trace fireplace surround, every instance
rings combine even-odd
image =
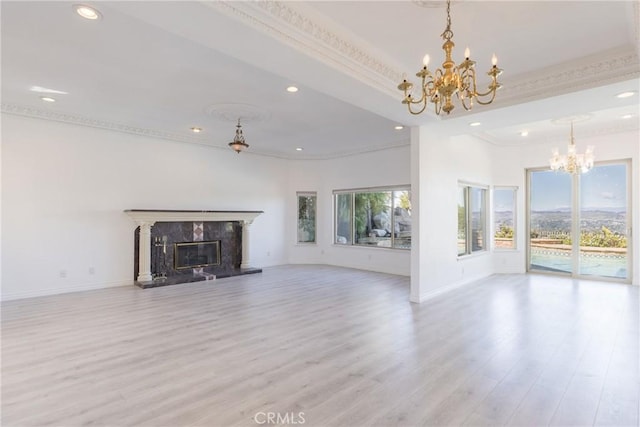
[[[249,258],[250,226],[253,221],[263,211],[198,211],[176,210],[150,210],[133,209],[124,211],[138,224],[134,234],[134,283],[138,286],[145,288],[205,280],[244,274],[259,273],[262,269],[251,267]]]

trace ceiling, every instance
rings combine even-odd
[[[396,88],[403,73],[414,76],[425,53],[430,53],[432,64],[443,61],[440,35],[446,23],[445,9],[440,1],[174,2],[85,2],[101,11],[101,20],[89,21],[76,14],[72,2],[1,1],[2,71],[2,112],[73,123],[187,143],[202,144],[227,150],[240,116],[250,153],[287,158],[329,158],[409,144],[409,126],[444,123],[461,133],[469,133],[500,146],[567,140],[568,123],[553,124],[555,120],[578,115],[589,118],[576,127],[576,136],[638,130],[638,94],[640,78],[639,1],[454,1],[451,8],[455,59],[468,46],[483,78],[494,52],[498,57],[503,87],[491,106],[477,106],[469,113],[458,107],[449,117],[428,113],[412,117],[400,103],[401,94]],[[42,87],[66,93],[48,95],[56,99],[55,104],[41,101]],[[635,90],[635,96],[619,100],[615,94]],[[285,89],[293,83],[300,90],[289,94]],[[483,124],[470,129],[469,123],[477,121]],[[518,134],[523,130],[530,132],[526,138]],[[191,127],[204,129],[195,135]]]

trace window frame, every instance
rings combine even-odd
[[[356,194],[369,193],[377,193],[390,192],[390,222],[393,228],[396,222],[395,207],[395,193],[400,192],[408,192],[411,198],[411,185],[395,185],[393,186],[369,187],[363,188],[349,189],[333,190],[333,214],[334,218],[333,223],[333,244],[344,247],[350,247],[371,248],[410,251],[412,247],[401,247],[396,245],[396,240],[401,238],[395,236],[394,232],[391,233],[389,246],[380,246],[357,242],[356,235],[355,219],[356,213]],[[338,222],[338,196],[349,195],[350,201],[349,229],[350,233],[346,242],[338,242],[338,230],[339,226]]]
[[[489,191],[490,187],[486,185],[462,181],[458,181],[458,189],[463,189],[464,207],[465,233],[465,252],[461,254],[458,250],[457,257],[459,259],[482,254],[483,253],[488,253],[489,247],[487,237],[489,229],[489,223],[490,215],[488,214],[489,206]],[[473,210],[471,206],[472,199],[471,195],[472,189],[478,190],[482,190],[482,204],[480,213],[482,229],[482,235],[481,237],[483,244],[481,249],[473,249],[474,242],[473,235],[474,230],[473,225]],[[458,239],[459,231],[456,231],[456,240]],[[459,215],[459,209],[457,209],[457,218]]]
[[[296,231],[296,244],[303,245],[313,245],[317,244],[317,200],[318,202],[317,192],[313,191],[297,191],[296,194]],[[300,222],[303,218],[300,217],[300,207],[301,209],[300,200],[303,197],[307,198],[310,197],[314,197],[313,212],[313,240],[305,241],[300,241],[300,235],[301,229]]]

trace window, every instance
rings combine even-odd
[[[494,248],[499,249],[516,249],[516,231],[515,227],[516,221],[516,195],[517,187],[495,187],[493,191],[493,212],[494,234]]]
[[[487,188],[475,185],[460,183],[458,194],[458,233],[457,238],[458,256],[462,256],[486,250],[486,227],[487,219],[486,210]]]
[[[393,188],[375,188],[371,189],[334,191],[335,211],[335,238],[334,243],[344,245],[353,245],[402,249],[411,249],[411,210],[410,191],[408,187],[395,187]]]
[[[311,193],[305,193],[297,192],[297,243],[316,243],[316,208],[317,196],[315,192]]]

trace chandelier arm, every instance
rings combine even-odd
[[[470,98],[470,99],[474,98],[477,94],[475,68],[464,68],[461,74],[461,83],[463,86],[460,91],[464,91],[464,98]]]
[[[483,94],[478,94],[475,96],[476,100],[477,103],[481,105],[488,105],[492,103],[494,101],[497,90],[497,88],[495,88],[491,91]],[[482,101],[479,97],[484,97],[488,95],[488,94],[492,94],[490,100],[486,101]]]
[[[442,103],[441,103],[439,98],[435,98],[435,101],[433,98],[432,101],[433,101],[436,114],[439,115],[442,109]]]
[[[423,86],[423,92],[426,96],[427,97],[432,98],[433,96],[436,92],[435,81],[432,79],[428,80]]]
[[[421,114],[426,109],[427,105],[426,98],[423,103],[422,108],[418,109],[420,110],[414,111],[412,110],[411,105],[412,104],[407,104],[408,108],[408,112],[409,110],[410,114],[415,115]]]
[[[472,97],[464,97],[458,96],[458,100],[459,99],[461,104],[466,111],[470,111],[471,110],[473,105],[473,101]],[[469,105],[467,105],[467,100],[469,103]]]

